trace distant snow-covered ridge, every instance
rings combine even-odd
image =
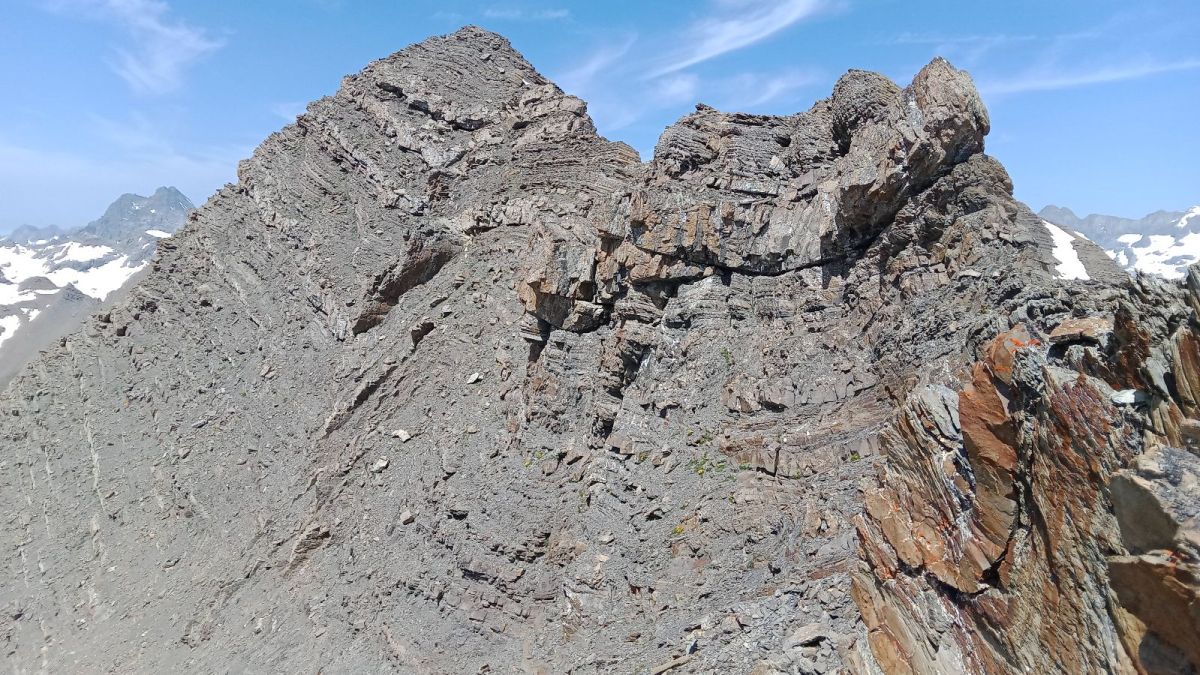
[[[148,265],[159,240],[170,236],[182,226],[193,204],[174,188],[161,188],[149,197],[127,194],[116,200],[101,218],[73,231],[23,227],[0,239],[0,385],[10,378],[24,361],[56,338],[75,329],[79,321],[95,310]]]
[[[127,254],[121,254],[110,246],[81,244],[73,241],[52,240],[25,244],[0,243],[0,273],[5,278],[0,284],[0,305],[10,305],[31,300],[40,295],[56,293],[59,288],[72,285],[85,294],[102,301],[119,288],[132,276],[146,266],[146,261],[134,263]],[[48,281],[54,288],[37,288],[38,284],[28,285],[24,282],[40,279]]]
[[[1171,279],[1181,279],[1185,274],[1188,266],[1200,260],[1200,206],[1195,206],[1186,211],[1178,212],[1159,211],[1138,220],[1093,214],[1081,219],[1068,209],[1048,205],[1039,215],[1048,223],[1077,232],[1102,247],[1109,256],[1128,271],[1152,274]]]

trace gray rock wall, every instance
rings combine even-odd
[[[982,153],[988,118],[967,75],[938,60],[902,89],[875,74],[851,71],[828,99],[793,117],[759,117],[700,109],[665,132],[651,163],[596,134],[583,103],[548,83],[499,36],[469,27],[376,61],[267,142],[158,254],[152,272],[125,301],[30,367],[3,395],[0,513],[5,517],[0,632],[16,670],[400,672],[858,672],[1005,667],[1049,652],[1049,640],[1024,638],[1022,655],[972,661],[965,644],[897,658],[880,615],[903,616],[884,575],[913,574],[929,605],[976,623],[955,604],[972,602],[910,568],[889,571],[874,553],[893,544],[860,532],[868,496],[905,484],[941,486],[889,448],[914,396],[962,390],[994,337],[1020,322],[1046,334],[1067,318],[1114,311],[1121,299],[1175,307],[1183,295],[1167,288],[1136,294],[1123,274],[1118,282],[1058,280],[1040,220],[1014,199],[1003,167]],[[1107,363],[1111,354],[1050,350],[1054,363]],[[1116,647],[1090,662],[1116,669],[1136,657]],[[946,407],[945,467],[961,461]],[[1112,621],[1084,627],[1117,645]],[[936,644],[936,629],[915,625],[915,643]],[[961,501],[969,505],[978,484],[965,481]],[[1076,596],[1094,602],[1100,592],[1081,586]]]

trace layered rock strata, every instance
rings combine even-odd
[[[1194,290],[1128,278],[1102,255],[1085,256],[1089,280],[1060,279],[1048,229],[1019,201],[1002,166],[982,152],[989,119],[967,75],[938,59],[903,89],[879,75],[852,70],[811,110],[786,118],[724,113],[702,106],[665,132],[650,162],[597,134],[583,103],[545,80],[499,36],[470,27],[375,62],[265,142],[179,234],[161,244],[152,272],[126,300],[25,370],[3,396],[0,506],[5,517],[1,633],[16,671],[125,670],[496,672],[1012,672],[1043,669],[1163,672],[1196,665],[1196,476],[1200,381]]]

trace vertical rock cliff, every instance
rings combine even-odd
[[[4,516],[0,632],[13,670],[400,672],[992,672],[1045,671],[1176,672],[1199,664],[1196,602],[1200,280],[1185,288],[1129,278],[1102,254],[1081,256],[1086,278],[1063,279],[1051,233],[1012,193],[1005,170],[982,151],[989,118],[966,74],[937,59],[903,88],[874,73],[851,71],[811,110],[785,118],[724,113],[702,106],[665,131],[651,161],[597,135],[583,103],[545,80],[502,37],[468,27],[373,63],[264,143],[178,235],[161,243],[152,273],[121,303],[27,368],[0,399],[0,512]]]

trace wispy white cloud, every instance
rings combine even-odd
[[[271,112],[277,117],[288,124],[295,122],[297,117],[306,111],[307,105],[305,102],[293,101],[283,101],[274,103],[270,107]]]
[[[616,133],[651,117],[679,116],[700,100],[723,108],[752,110],[787,102],[799,89],[822,80],[818,72],[798,66],[788,68],[715,76],[698,66],[725,53],[750,46],[824,8],[834,6],[837,0],[708,0],[707,14],[684,26],[642,39],[637,34],[606,35],[606,40],[574,66],[553,76],[564,90],[588,101],[591,114],[601,133]],[[664,58],[658,45],[677,44],[686,46]]]
[[[648,77],[653,78],[679,71],[719,56],[754,44],[816,13],[828,3],[821,0],[718,0],[717,5],[723,10],[720,14],[703,18],[684,29],[673,41],[684,46],[650,71]]]
[[[1162,12],[1131,4],[1124,9],[1090,24],[1050,33],[979,33],[947,34],[932,32],[906,32],[875,40],[874,45],[929,47],[929,55],[944,56],[974,72],[980,93],[993,98],[1024,93],[1051,91],[1142,79],[1162,74],[1200,69],[1200,59],[1194,58],[1193,50],[1180,52],[1179,42],[1192,40],[1194,36],[1185,30],[1181,33]]]
[[[787,72],[772,74],[755,74],[739,78],[738,88],[732,92],[748,111],[789,97],[802,88],[821,82],[820,74],[813,70],[793,70]]]
[[[903,45],[947,45],[984,43],[993,44],[1007,44],[1037,40],[1038,36],[1030,34],[1005,34],[1001,33],[981,34],[949,35],[933,33],[922,33],[904,32],[879,41],[880,44]]]
[[[223,46],[222,40],[210,37],[205,30],[170,16],[170,6],[163,0],[48,0],[45,5],[52,10],[109,22],[120,27],[128,38],[128,44],[116,47],[109,63],[112,68],[132,89],[143,94],[162,94],[178,89],[183,83],[184,72],[199,59]]]
[[[1064,59],[1095,53],[1097,48],[1107,51],[1116,50],[1122,41],[1121,31],[1128,32],[1131,28],[1112,17],[1103,22],[1076,30],[1046,34],[1026,33],[981,33],[947,34],[931,32],[906,32],[876,40],[871,44],[878,45],[908,47],[928,47],[928,55],[945,57],[960,67],[972,69],[1030,61],[1042,64],[1048,72],[1064,68],[1061,64]],[[1090,47],[1083,44],[1090,41],[1098,43]]]
[[[998,49],[1006,49],[1010,50],[1027,49],[1029,45],[1043,39],[1038,36],[1029,34],[984,33],[980,34],[949,35],[933,33],[918,33],[906,32],[877,41],[876,44],[892,46],[929,47],[932,53],[949,59],[961,67],[972,67],[980,62],[984,57]]]
[[[1171,62],[1146,62],[1135,64],[1106,65],[1084,70],[1067,71],[1038,68],[1010,78],[985,81],[980,84],[982,94],[995,96],[1040,91],[1049,91],[1139,79],[1166,73],[1200,69],[1200,59],[1188,59]]]
[[[562,20],[570,17],[570,10],[562,8],[557,8],[534,10],[530,10],[502,7],[493,7],[483,10],[484,17],[498,20],[521,21],[539,21]]]
[[[700,77],[692,73],[674,73],[659,78],[651,92],[657,102],[663,105],[675,105],[695,102],[700,86]]]
[[[602,45],[593,52],[581,63],[557,76],[556,80],[564,90],[575,95],[587,98],[586,94],[589,87],[597,77],[604,71],[612,68],[622,60],[630,51],[637,40],[637,34],[629,34],[616,41]]]

